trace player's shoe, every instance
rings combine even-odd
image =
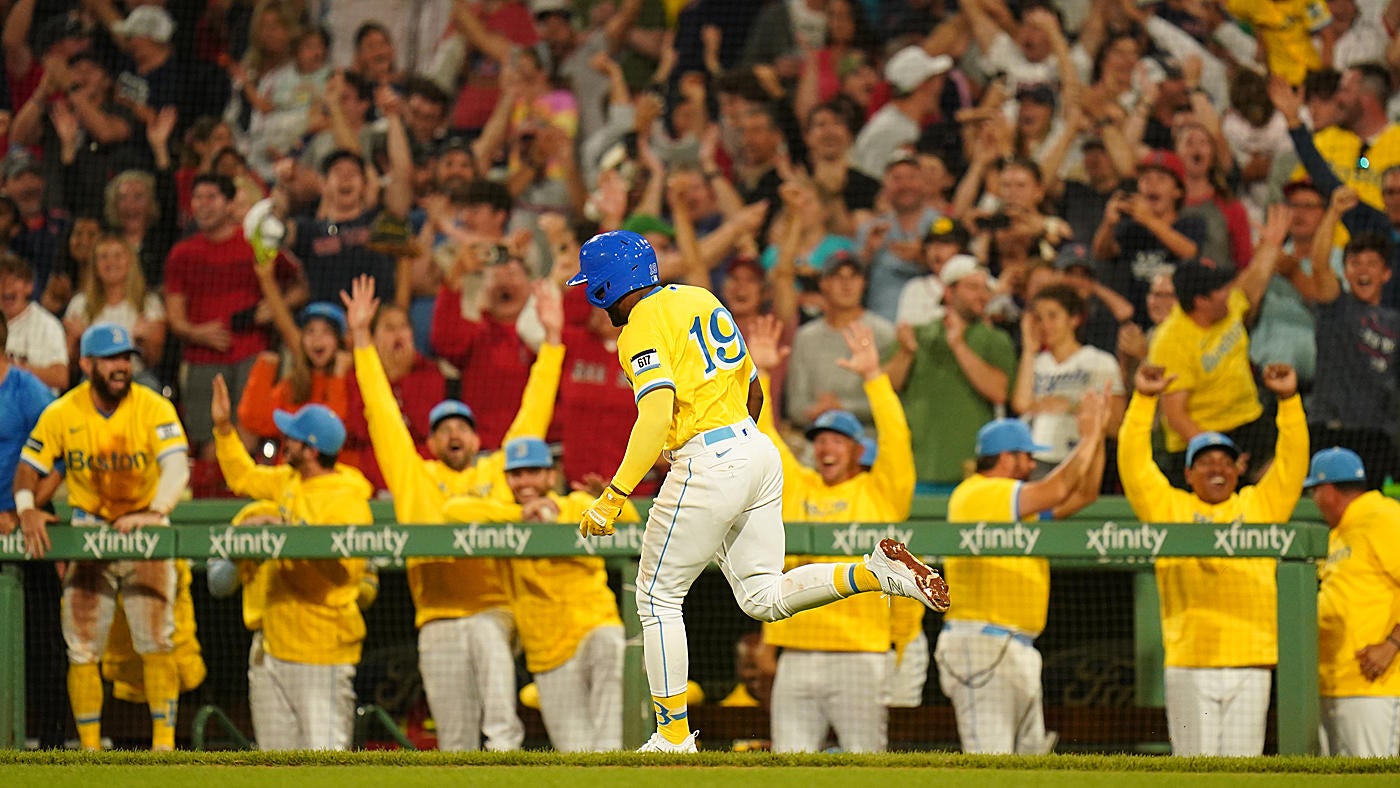
[[[865,566],[878,578],[882,591],[887,594],[915,598],[937,612],[944,612],[949,609],[950,601],[948,585],[939,572],[914,556],[904,544],[893,539],[886,538],[880,541],[875,551],[865,557]]]
[[[698,731],[693,731],[682,743],[678,744],[671,743],[659,732],[654,733],[649,740],[636,751],[640,753],[698,753],[697,741]]]

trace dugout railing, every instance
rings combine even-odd
[[[1326,556],[1327,528],[1317,524],[1307,501],[1291,524],[1146,524],[1137,522],[1122,499],[1105,499],[1071,520],[1056,523],[952,525],[941,519],[947,499],[921,498],[915,505],[915,520],[891,524],[787,524],[788,554],[855,556],[869,552],[880,539],[890,536],[907,542],[916,553],[927,557],[1028,555],[1048,558],[1054,568],[1099,569],[1132,573],[1132,601],[1135,705],[1160,708],[1163,698],[1161,632],[1152,560],[1164,556],[1265,557],[1278,559],[1279,661],[1276,674],[1276,744],[1279,754],[1317,753],[1318,723],[1316,602],[1317,560]],[[175,527],[121,534],[111,529],[51,527],[52,550],[44,560],[151,558],[273,558],[372,557],[390,571],[407,557],[534,557],[598,555],[620,564],[623,586],[619,602],[628,631],[624,733],[627,743],[644,741],[652,724],[640,648],[639,628],[631,586],[643,527],[620,523],[616,536],[583,541],[572,527],[546,524],[471,524],[404,526],[395,524],[390,506],[376,501],[374,526],[316,527],[228,526],[241,501],[203,501],[183,504],[177,511]],[[6,644],[0,657],[0,749],[25,746],[24,590],[14,563],[0,572],[0,640]],[[17,534],[0,538],[0,562],[25,562],[23,539]]]

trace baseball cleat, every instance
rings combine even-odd
[[[635,751],[641,753],[698,753],[697,741],[698,731],[694,731],[681,744],[674,744],[669,741],[659,732],[654,733],[649,740]]]
[[[934,611],[945,612],[949,609],[950,599],[948,585],[939,572],[914,556],[904,543],[887,538],[880,541],[875,551],[865,557],[865,566],[878,578],[881,588],[886,594],[902,596],[919,600]]]

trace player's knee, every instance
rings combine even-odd
[[[754,619],[766,623],[773,623],[789,617],[773,601],[757,597],[749,596],[739,601],[741,609],[745,614]]]
[[[666,618],[679,618],[682,614],[682,606],[683,600],[675,600],[663,595],[651,593],[648,589],[639,586],[636,592],[637,607],[639,618],[644,622]]]

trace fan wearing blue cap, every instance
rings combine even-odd
[[[685,597],[704,566],[717,557],[731,579],[737,602],[754,619],[771,622],[841,599],[856,590],[837,585],[852,574],[878,584],[887,593],[918,598],[931,607],[945,599],[941,578],[897,540],[883,540],[863,564],[805,565],[783,572],[783,466],[772,442],[755,427],[765,397],[735,317],[707,289],[686,285],[660,286],[655,252],[642,236],[621,230],[597,235],[580,248],[580,272],[569,280],[569,286],[584,286],[587,300],[623,328],[617,340],[619,361],[635,393],[638,411],[624,456],[608,486],[580,520],[580,532],[586,536],[608,536],[626,501],[664,449],[672,464],[653,506],[639,561],[638,604],[642,625],[646,666],[658,730],[641,750],[652,752],[696,752],[696,737],[689,727],[686,691],[689,674],[688,644],[682,613]],[[859,445],[850,455],[852,465],[859,456]]]
[[[343,308],[329,302],[315,302],[304,307],[294,321],[274,277],[272,267],[257,269],[267,303],[271,305],[274,322],[282,336],[284,344],[291,352],[291,370],[278,381],[281,359],[276,353],[266,352],[259,355],[250,371],[238,404],[237,421],[241,428],[261,438],[276,439],[281,433],[272,416],[277,409],[294,410],[307,403],[323,404],[342,416],[348,412],[347,395],[351,364],[350,354],[342,347],[347,327]]]
[[[504,567],[495,559],[478,558],[440,559],[409,559],[406,572],[417,615],[419,663],[425,694],[437,727],[439,749],[450,751],[485,749],[500,751],[520,749],[525,731],[517,713],[515,666],[507,609],[510,599],[501,577]],[[356,278],[349,293],[342,293],[353,347],[355,375],[364,405],[364,415],[373,452],[393,500],[395,516],[400,523],[445,523],[444,505],[453,497],[470,495],[510,501],[502,450],[478,457],[481,441],[476,431],[476,415],[466,403],[453,399],[439,401],[428,413],[427,457],[420,456],[418,440],[410,430],[381,356],[392,351],[375,343],[385,329],[371,276]],[[547,335],[532,366],[517,413],[505,437],[543,437],[550,426],[564,358],[561,336],[563,317],[558,298],[541,300],[540,316]]]
[[[269,595],[263,616],[266,680],[272,689],[258,715],[269,723],[258,731],[260,749],[346,749],[351,745],[355,706],[354,679],[366,629],[357,603],[367,563],[360,558],[278,561],[268,579]],[[283,462],[274,466],[256,466],[233,426],[229,390],[221,374],[213,381],[210,411],[219,466],[229,487],[237,495],[278,502],[289,524],[316,526],[372,525],[369,501],[375,489],[358,469],[335,462],[347,437],[341,418],[321,404],[304,405],[294,413],[276,410],[273,417],[283,437]]]
[[[560,752],[609,751],[622,749],[622,666],[625,642],[615,594],[610,590],[603,558],[511,558],[507,574],[511,608],[528,669],[536,677],[541,713],[553,747]],[[495,498],[464,496],[448,501],[443,512],[450,522],[540,522],[577,524],[594,499],[594,494],[578,491],[563,496],[554,491],[558,473],[549,444],[536,436],[509,439],[502,449],[506,479],[513,499],[509,504]],[[638,523],[640,516],[629,500],[620,519]]]
[[[954,705],[962,748],[965,752],[1035,754],[1052,751],[1058,736],[1045,730],[1040,654],[1033,643],[1046,624],[1050,589],[1050,571],[1046,558],[1018,557],[948,557],[944,563],[949,585],[958,590],[957,601],[945,616],[935,653],[941,688]],[[976,472],[958,485],[949,497],[947,519],[950,524],[1018,523],[1067,517],[1097,499],[1105,461],[1104,442],[1108,410],[1104,391],[1093,390],[1083,395],[1077,415],[1079,443],[1045,478],[1030,481],[1036,466],[1033,454],[1048,448],[1035,442],[1024,421],[998,418],[983,425],[975,435]],[[984,655],[998,653],[1004,655],[989,664]]]
[[[1314,453],[1305,485],[1330,528],[1327,560],[1321,569],[1318,602],[1318,663],[1324,755],[1363,757],[1396,757],[1395,721],[1400,718],[1400,671],[1394,663],[1400,651],[1400,625],[1394,614],[1400,607],[1400,539],[1396,538],[1396,524],[1400,522],[1400,502],[1369,488],[1362,458],[1347,448],[1334,447]]]
[[[1271,558],[1157,558],[1155,564],[1161,606],[1165,667],[1165,699],[1173,754],[1256,756],[1263,751],[1272,667],[1278,660],[1276,561]],[[1125,494],[1139,521],[1155,523],[1288,523],[1302,491],[1308,464],[1309,433],[1293,369],[1286,365],[1267,365],[1262,380],[1278,399],[1275,457],[1257,484],[1236,489],[1241,473],[1242,450],[1227,434],[1200,431],[1186,442],[1186,490],[1174,487],[1152,458],[1151,434],[1161,396],[1174,381],[1162,367],[1144,363],[1135,374],[1135,391],[1119,432],[1118,467]]]
[[[821,751],[829,726],[837,731],[838,744],[847,751],[882,751],[888,746],[887,706],[919,706],[928,673],[929,649],[922,627],[925,605],[910,599],[882,600],[875,595],[857,593],[879,586],[876,576],[860,574],[858,564],[811,556],[788,556],[788,567],[811,562],[836,569],[835,586],[843,599],[786,620],[764,624],[764,642],[783,649],[771,696],[773,749],[777,752]],[[878,440],[868,436],[854,413],[839,409],[823,411],[805,432],[812,445],[815,467],[803,466],[779,434],[771,408],[759,414],[758,426],[777,448],[783,469],[783,510],[787,519],[816,522],[901,522],[908,518],[912,504],[915,476],[909,429],[902,404],[881,367],[872,328],[856,320],[842,334],[848,355],[817,375],[844,368],[863,384],[862,394],[869,400]],[[773,317],[763,317],[752,324],[749,347],[767,397],[773,371],[781,364],[782,325]],[[892,669],[888,664],[891,644],[899,654]],[[869,471],[861,467],[865,453],[872,454]],[[946,593],[936,569],[928,570]],[[813,686],[825,688],[826,695],[814,694]],[[945,596],[936,608],[947,609]]]

